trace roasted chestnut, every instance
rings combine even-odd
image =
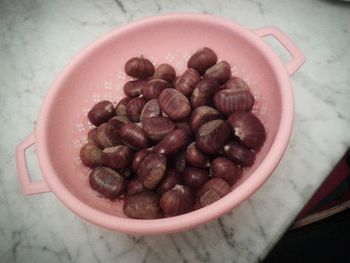
[[[192,112],[190,120],[192,130],[195,131],[196,131],[204,124],[208,122],[213,120],[222,118],[222,115],[215,109],[211,107],[207,106],[201,106],[196,108],[192,111]]]
[[[162,139],[169,133],[175,129],[175,125],[169,118],[163,117],[154,117],[146,119],[142,122],[142,127],[144,131],[148,138],[154,141],[159,141]]]
[[[115,115],[120,116],[126,116],[126,107],[128,103],[129,103],[132,98],[130,97],[125,97],[119,101],[115,108]]]
[[[131,162],[133,158],[133,151],[128,147],[124,145],[117,145],[119,146],[109,147],[104,149],[103,151],[103,155],[105,166],[106,166],[113,169],[123,169],[128,167]]]
[[[192,108],[195,108],[200,106],[209,105],[213,104],[213,97],[215,93],[219,90],[219,86],[217,82],[212,78],[208,77],[200,81],[196,86],[192,94],[191,99],[191,104]]]
[[[231,67],[229,63],[225,61],[222,61],[218,63],[207,69],[204,75],[204,77],[209,77],[214,79],[220,84],[222,84],[226,82],[230,79],[231,75]]]
[[[119,135],[118,130],[108,123],[102,123],[97,129],[96,137],[96,141],[98,144],[98,146],[102,148],[115,146],[119,144],[120,144]]]
[[[210,178],[209,175],[209,171],[206,169],[202,169],[194,167],[186,167],[183,173],[183,177],[185,184],[191,188],[191,189],[196,190],[200,189]]]
[[[189,165],[197,167],[202,168],[208,167],[210,165],[208,156],[203,153],[196,147],[194,142],[187,146],[185,158],[186,156],[186,161]]]
[[[152,79],[154,80],[150,80],[143,90],[143,95],[144,99],[149,100],[154,99],[158,99],[160,94],[164,89],[168,88],[172,88],[172,87],[167,81],[160,79]]]
[[[146,102],[144,98],[138,97],[133,99],[127,104],[126,111],[126,115],[128,118],[129,119],[134,122],[139,122],[140,120],[140,116],[143,108]]]
[[[180,76],[176,82],[176,84],[175,88],[180,92],[186,96],[190,96],[192,93],[196,85],[201,79],[201,77],[196,70],[189,68]]]
[[[161,217],[161,210],[159,204],[159,199],[158,195],[152,192],[148,191],[144,191],[136,194],[127,195],[124,200],[123,210],[124,214],[131,218],[140,219],[153,219]]]
[[[96,146],[96,145],[89,143],[87,143],[81,148],[80,153],[80,158],[83,164],[88,167],[92,168],[103,165],[104,161],[101,149]]]
[[[227,143],[224,147],[224,155],[236,163],[241,166],[252,166],[255,160],[256,153],[251,150],[244,145],[238,142],[233,141],[228,144]]]
[[[137,173],[138,178],[144,187],[151,190],[155,189],[162,180],[164,176],[166,170],[167,164],[167,160],[165,156],[161,154],[150,154],[141,162],[138,168]]]
[[[216,53],[211,49],[207,47],[203,47],[196,51],[189,59],[187,64],[188,68],[192,68],[196,70],[200,75],[203,75],[207,69],[215,65],[218,59]]]
[[[176,129],[167,134],[153,149],[153,152],[162,154],[167,155],[171,155],[177,152],[182,149],[189,143],[187,134],[182,130],[180,129]]]
[[[137,170],[140,164],[146,157],[152,153],[152,151],[148,149],[145,149],[138,151],[134,156],[131,167],[134,172],[137,172]]]
[[[169,167],[166,171],[164,176],[157,188],[157,193],[162,194],[167,191],[174,187],[175,185],[180,184],[182,183],[182,179],[181,174],[177,169]]]
[[[113,126],[116,130],[118,134],[118,136],[120,135],[121,127],[125,124],[130,122],[130,121],[126,116],[122,115],[120,115],[115,116],[110,119],[109,119],[108,123]]]
[[[168,88],[163,90],[159,97],[159,103],[161,108],[163,112],[167,114],[167,116],[173,120],[180,120],[185,118],[189,115],[191,111],[191,107],[189,102],[187,98],[181,93],[175,89],[171,88]]]
[[[241,168],[240,168],[236,165],[230,160],[224,157],[218,157],[212,161],[211,166],[212,176],[215,177],[224,179],[227,182],[231,185],[232,185],[239,179],[243,172]]]
[[[151,99],[153,100],[149,100],[144,106],[141,112],[140,119],[142,123],[145,119],[155,117],[161,116],[161,110],[160,108],[158,99]]]
[[[170,83],[175,79],[176,74],[175,70],[171,65],[167,64],[160,64],[155,70],[153,77],[153,79],[162,79]]]
[[[93,108],[89,111],[87,116],[89,120],[93,125],[98,126],[105,122],[107,122],[110,118],[114,116],[115,112],[114,113],[114,108],[113,104],[109,101],[101,101],[93,106]]]
[[[127,75],[131,76],[138,79],[144,79],[153,75],[154,71],[154,67],[151,61],[147,59],[143,58],[143,56],[139,57],[134,57],[127,61],[124,68]]]
[[[141,127],[134,123],[127,123],[122,126],[120,133],[120,137],[122,141],[125,145],[129,146],[134,149],[138,150],[147,148],[150,146],[150,142],[146,135],[142,129]]]
[[[200,191],[199,201],[200,207],[204,207],[211,204],[212,203],[217,201],[224,196],[228,194],[231,190],[231,188],[229,184],[224,180],[220,178],[213,178],[206,182]]]
[[[130,97],[137,97],[141,95],[145,86],[149,83],[148,82],[147,80],[131,80],[133,81],[128,81],[124,86],[123,88],[126,95]]]
[[[177,184],[173,188],[162,194],[162,195],[160,199],[160,206],[166,216],[174,216],[182,214],[189,212],[192,208],[194,202],[194,198],[191,190],[186,186]]]
[[[243,79],[236,77],[232,77],[225,83],[221,86],[219,87],[222,89],[232,89],[236,91],[248,90],[249,88],[247,84]]]
[[[224,89],[219,91],[215,94],[214,99],[215,107],[221,112],[227,115],[228,115],[234,112],[243,111],[251,111],[255,103],[255,100],[253,96],[250,92],[249,90],[235,91],[237,90],[231,89]]]

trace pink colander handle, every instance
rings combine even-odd
[[[272,36],[276,39],[284,46],[291,56],[292,58],[285,66],[287,72],[289,76],[292,76],[305,62],[305,58],[300,49],[293,43],[291,39],[280,30],[278,28],[272,27],[267,27],[265,28],[255,29],[254,32],[261,37]]]
[[[25,152],[27,148],[28,148],[34,144],[35,144],[35,137],[34,133],[32,133],[19,144],[17,145],[16,150],[16,164],[22,189],[22,192],[27,195],[33,194],[37,194],[51,191],[50,189],[44,180],[33,182],[30,179],[27,167],[26,156]]]

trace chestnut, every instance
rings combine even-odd
[[[152,153],[152,151],[148,149],[145,149],[138,151],[134,156],[131,167],[134,172],[137,172],[137,170],[140,164],[146,157]]]
[[[185,151],[181,151],[177,153],[174,157],[175,168],[180,172],[183,172],[186,166]]]
[[[220,178],[213,178],[206,182],[200,191],[199,196],[199,203],[201,207],[204,207],[211,204],[212,203],[217,201],[224,196],[228,194],[231,190],[231,188],[229,184],[224,180]]]
[[[120,196],[123,192],[125,187],[125,181],[123,177],[117,172],[109,168],[105,167],[95,167],[91,172],[89,176],[89,183],[92,189],[96,191],[104,197],[113,200]]]
[[[217,119],[221,119],[222,117],[222,115],[215,109],[211,107],[207,106],[202,106],[195,108],[192,112],[190,119],[191,127],[193,131],[197,131],[202,125],[210,121]]]
[[[126,116],[120,115],[120,116],[118,115],[113,117],[107,122],[115,128],[118,134],[119,135],[120,135],[120,131],[122,126],[125,124],[130,122],[130,121]]]
[[[166,155],[171,155],[177,152],[185,147],[188,143],[188,137],[186,133],[182,130],[180,129],[176,129],[167,134],[153,149],[153,152]]]
[[[96,141],[98,144],[98,146],[102,148],[115,146],[119,144],[120,144],[118,130],[108,123],[102,123],[97,129],[96,137]]]
[[[134,123],[127,123],[122,126],[120,133],[120,137],[122,142],[126,145],[134,149],[138,150],[147,148],[150,146],[150,142],[146,135],[142,129],[141,127]]]
[[[109,167],[110,168],[118,170],[119,169],[124,169],[128,167],[132,160],[133,156],[133,151],[128,147],[124,145],[117,145],[119,146],[109,147],[104,149],[103,151],[103,155],[105,166]]]
[[[231,114],[228,119],[230,125],[235,134],[241,141],[244,144],[249,148],[255,150],[259,150],[265,142],[266,136],[266,132],[264,126],[258,118],[254,114],[247,112],[236,112],[238,113]]]
[[[142,123],[145,119],[155,117],[161,116],[161,110],[160,108],[158,99],[151,99],[153,100],[149,100],[144,106],[141,112],[140,119],[140,120]]]
[[[180,121],[175,123],[175,127],[178,129],[180,129],[184,131],[190,139],[193,135],[193,133],[188,119],[184,119],[186,120]]]
[[[255,161],[255,159],[256,153],[251,150],[244,145],[238,142],[232,142],[224,146],[224,155],[239,165],[244,167],[248,167],[253,165]]]
[[[193,206],[194,200],[193,194],[191,190],[186,186],[178,184],[173,187],[173,188],[162,194],[161,198],[160,199],[160,206],[166,216],[174,216],[186,213],[191,211]]]
[[[251,111],[255,103],[255,100],[253,96],[250,92],[249,90],[235,91],[237,90],[231,89],[225,89],[217,92],[214,97],[214,102],[217,109],[221,112],[227,115],[228,115],[234,112],[243,111]]]
[[[175,125],[169,118],[163,117],[153,117],[144,120],[142,126],[143,129],[148,138],[154,141],[159,141],[162,139],[169,133],[175,129]]]
[[[146,190],[141,183],[137,178],[134,178],[129,181],[127,185],[127,191],[126,189],[127,195],[130,195],[142,192]]]
[[[125,73],[128,75],[138,79],[144,79],[153,75],[154,71],[154,67],[151,61],[140,56],[141,57],[136,57],[132,58],[126,62],[125,67],[124,65]]]
[[[201,77],[196,70],[189,68],[180,76],[176,82],[176,84],[175,88],[184,95],[186,96],[190,96],[192,93],[196,85],[201,79]]]
[[[94,128],[92,129],[88,132],[87,137],[88,143],[90,143],[98,146],[97,135],[97,128]]]
[[[133,99],[127,104],[126,109],[126,115],[128,118],[129,119],[134,122],[139,122],[140,120],[140,116],[143,108],[146,102],[144,98],[138,97]]]
[[[239,179],[242,174],[242,169],[240,168],[236,165],[230,160],[224,157],[218,157],[212,161],[211,166],[212,176],[215,177],[224,179],[227,182],[231,185],[232,185]]]
[[[115,115],[120,116],[126,116],[126,107],[127,105],[131,100],[133,98],[129,97],[125,97],[119,101],[115,108]]]
[[[167,81],[160,79],[151,79],[144,88],[142,92],[143,96],[145,100],[158,99],[160,94],[164,89],[168,88],[172,88],[172,87]]]
[[[238,77],[231,77],[227,82],[220,86],[221,89],[232,89],[236,91],[250,90],[246,82],[242,79]]]
[[[123,89],[125,94],[130,97],[137,97],[141,95],[145,86],[149,83],[148,82],[147,80],[131,80],[133,81],[129,81],[124,85]]]
[[[167,114],[170,119],[175,120],[180,120],[185,118],[189,115],[191,111],[191,107],[188,99],[181,93],[175,89],[171,88],[167,88],[162,91],[159,97],[159,103],[161,108],[163,112]]]
[[[200,75],[203,75],[207,69],[216,64],[216,63],[218,59],[216,53],[211,49],[207,47],[203,47],[196,51],[189,59],[187,64],[188,68],[192,68],[196,70]]]
[[[225,121],[221,120],[214,120],[206,123],[199,128],[196,134],[196,147],[203,152],[209,154],[214,154],[218,152],[224,145],[228,139],[231,133],[229,125]]]
[[[157,193],[162,194],[174,187],[175,185],[180,184],[181,184],[182,181],[181,174],[177,169],[169,167],[166,171],[164,177],[160,183],[157,188]]]
[[[163,178],[166,170],[167,164],[167,160],[165,156],[161,154],[150,154],[141,162],[138,168],[137,173],[138,178],[144,187],[150,190],[152,190],[156,188]]]
[[[194,167],[186,167],[183,173],[183,177],[185,184],[195,191],[199,189],[210,179],[208,170],[206,169],[202,169]]]
[[[231,67],[229,63],[225,61],[222,61],[218,63],[207,69],[204,75],[205,78],[208,77],[215,79],[218,83],[218,84],[222,84],[226,82],[230,79],[231,75]]]
[[[208,77],[200,81],[196,86],[192,94],[191,99],[191,104],[192,108],[195,108],[201,106],[207,105],[211,105],[213,101],[213,97],[215,93],[219,90],[219,86],[217,82],[212,78]]]
[[[155,219],[161,217],[161,210],[159,204],[159,199],[158,195],[152,192],[148,191],[144,191],[139,193],[128,195],[124,198],[123,211],[125,215],[131,218],[140,219]]]
[[[80,158],[83,164],[88,167],[92,168],[103,165],[104,161],[101,149],[96,146],[96,145],[89,143],[87,143],[81,148],[80,153]]]
[[[202,168],[208,167],[210,165],[208,156],[203,153],[196,147],[194,142],[187,147],[185,156],[186,160],[186,161],[189,165],[197,167]]]
[[[171,65],[164,63],[165,64],[160,64],[160,65],[156,67],[153,77],[153,79],[162,79],[168,82],[168,83],[172,83],[172,82],[175,78],[176,74],[175,70]]]
[[[105,122],[107,122],[110,118],[114,116],[115,112],[114,113],[114,108],[113,104],[109,101],[104,100],[106,101],[101,101],[93,106],[93,108],[89,111],[87,116],[89,120],[93,125],[98,126]]]

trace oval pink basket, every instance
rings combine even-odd
[[[161,234],[187,230],[216,218],[230,211],[256,191],[267,179],[275,168],[285,152],[292,130],[294,114],[293,93],[289,77],[305,62],[304,57],[298,48],[281,31],[272,27],[255,30],[249,30],[223,19],[201,14],[172,14],[150,18],[124,26],[113,31],[98,40],[86,49],[71,62],[56,79],[43,103],[35,132],[27,137],[16,149],[17,166],[23,191],[26,195],[52,191],[68,208],[84,219],[97,225],[121,232],[137,234]],[[152,59],[155,64],[167,62],[175,66],[178,73],[185,69],[186,61],[190,54],[202,46],[208,46],[215,50],[219,57],[229,61],[233,68],[233,74],[243,78],[251,87],[257,102],[254,111],[262,120],[267,128],[267,139],[254,164],[234,187],[231,193],[209,206],[196,211],[175,217],[152,220],[138,220],[126,218],[122,211],[122,201],[112,202],[99,197],[88,186],[88,170],[83,167],[79,160],[79,150],[85,139],[90,126],[85,115],[96,101],[107,99],[117,102],[123,95],[122,86],[127,78],[123,72],[124,63],[131,57],[142,54]],[[39,182],[31,182],[28,173],[26,165],[25,149],[35,144],[40,167],[44,178]],[[261,37],[272,35],[285,47],[292,57],[289,63],[285,65]]]

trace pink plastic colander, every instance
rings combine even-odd
[[[155,17],[132,23],[117,29],[96,41],[73,60],[56,79],[42,105],[36,130],[17,146],[16,152],[17,160],[17,167],[24,194],[35,194],[52,191],[67,207],[84,219],[97,225],[121,232],[139,234],[161,234],[186,230],[207,222],[227,213],[251,195],[267,180],[285,152],[292,130],[294,115],[293,93],[289,77],[304,63],[305,59],[300,51],[287,36],[277,29],[272,27],[253,30],[246,29],[229,21],[207,15],[197,14],[172,14]],[[261,119],[267,129],[267,140],[258,155],[254,166],[247,170],[242,178],[233,188],[232,192],[220,200],[202,209],[176,217],[151,220],[139,220],[126,218],[122,211],[122,201],[112,202],[99,197],[88,185],[88,170],[84,168],[79,159],[79,149],[86,140],[86,134],[91,127],[86,118],[87,111],[98,101],[106,98],[116,103],[124,96],[122,87],[128,78],[123,71],[124,64],[129,58],[142,54],[157,64],[166,62],[172,64],[179,74],[185,69],[187,59],[194,51],[203,46],[211,47],[218,54],[219,58],[227,60],[232,66],[233,74],[242,78],[249,84],[257,102],[254,111]],[[31,182],[27,169],[25,150],[34,144],[44,180],[37,182]],[[268,45],[261,38],[266,36],[273,36],[285,47],[292,57],[289,63],[284,64]]]

